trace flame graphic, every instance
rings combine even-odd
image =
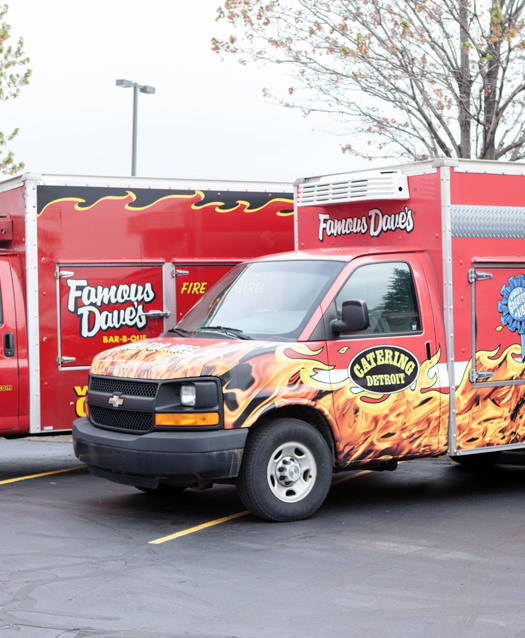
[[[508,385],[496,387],[482,387],[478,384],[471,384],[468,377],[468,372],[471,367],[470,361],[457,390],[456,399],[458,449],[465,449],[524,442],[525,438],[525,385]],[[488,381],[525,380],[525,367],[521,360],[521,346],[517,343],[506,348],[498,357],[499,347],[492,351],[477,351],[476,356],[476,369],[482,371],[490,371],[494,374]]]
[[[288,344],[276,346],[275,351],[256,358],[250,357],[233,368],[232,372],[223,376],[226,380],[224,387],[226,402],[225,418],[230,427],[249,427],[263,414],[269,410],[291,404],[309,405],[318,409],[331,421],[333,421],[333,410],[329,385],[314,381],[314,377],[319,370],[328,370],[332,368],[310,357],[321,354],[324,349],[312,350],[305,344],[296,344],[292,347]],[[230,393],[233,400],[227,400]]]
[[[434,356],[421,364],[420,373],[414,387],[378,399],[376,395],[364,391],[355,396],[351,390],[356,387],[349,383],[334,392],[334,407],[340,430],[341,446],[338,450],[338,458],[343,466],[356,462],[362,464],[379,458],[386,461],[395,458],[422,456],[437,454],[446,443],[440,441],[440,411],[444,394],[431,388],[437,383],[437,376],[430,372],[440,359],[440,350]]]
[[[143,342],[130,351],[118,348],[98,354],[91,367],[94,374],[150,379],[164,379],[213,375],[222,378],[225,403],[225,428],[249,427],[267,411],[291,404],[307,405],[319,410],[328,420],[333,429],[339,467],[393,459],[420,457],[446,452],[449,392],[435,389],[437,383],[436,366],[441,358],[439,349],[430,359],[421,363],[419,376],[413,386],[402,391],[380,397],[355,386],[349,378],[334,384],[322,381],[333,368],[321,360],[325,354],[325,344],[272,344],[257,342],[233,344],[229,341],[195,340],[196,351],[173,355],[167,351],[177,340],[171,340],[164,344],[164,349],[148,350],[148,344],[158,348],[158,342]],[[474,386],[468,381],[468,365],[457,391],[457,413],[458,447],[462,449],[525,441],[525,385],[490,388]],[[514,358],[522,352],[516,343],[498,356],[498,350],[477,352],[477,369],[494,371],[493,380],[525,379],[525,366]]]
[[[171,194],[159,198],[145,206],[135,206],[131,205],[137,200],[137,195],[128,189],[125,196],[105,196],[98,199],[93,204],[85,205],[86,200],[79,197],[67,197],[54,200],[45,205],[37,216],[41,216],[49,207],[59,203],[72,202],[74,210],[81,212],[87,211],[105,202],[112,201],[121,201],[124,209],[131,211],[147,211],[161,202],[183,200],[190,202],[193,210],[209,209],[213,212],[222,214],[236,212],[251,214],[268,208],[275,209],[276,216],[288,216],[293,215],[293,199],[279,197],[269,198],[261,205],[252,207],[252,203],[243,199],[236,199],[233,205],[228,205],[223,201],[206,201],[208,196],[205,192],[198,190],[184,194]]]
[[[168,352],[170,348],[187,345],[174,340],[163,342],[159,340],[147,340],[133,344],[132,348],[126,346],[104,351],[95,356],[90,370],[93,374],[141,379],[170,379],[214,374],[219,376],[234,367],[240,358],[253,348],[247,347],[244,343],[234,344],[223,341],[211,341],[203,339],[194,344],[195,350],[179,353]],[[273,343],[272,352],[275,348]]]

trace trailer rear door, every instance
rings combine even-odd
[[[11,430],[18,429],[19,421],[19,386],[16,314],[11,268],[8,256],[0,256],[0,263],[0,391],[0,430]]]
[[[508,446],[521,446],[525,440],[525,261],[477,260],[472,263],[468,274],[471,296],[471,336],[470,361],[463,377],[456,380],[458,387],[456,394],[457,452]]]
[[[164,307],[162,265],[62,265],[57,268],[57,296],[59,300],[59,344],[58,363],[63,368],[88,367],[96,353],[109,348],[159,336],[163,330],[163,318],[167,313]]]
[[[469,373],[469,379],[472,384],[488,387],[525,384],[525,263],[473,263],[468,275],[471,288],[471,367]]]

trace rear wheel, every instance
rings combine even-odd
[[[495,452],[480,453],[467,455],[455,456],[450,457],[453,461],[469,469],[482,469],[491,465],[500,457],[502,451],[493,451]]]
[[[294,419],[276,419],[262,425],[249,434],[237,483],[240,497],[246,507],[261,519],[279,522],[301,520],[309,517],[319,508],[325,499],[329,489],[332,475],[332,460],[330,450],[323,436],[312,426],[302,421]]]

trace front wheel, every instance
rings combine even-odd
[[[237,481],[239,496],[246,507],[261,519],[278,522],[301,520],[309,517],[319,508],[325,499],[330,486],[333,465],[330,450],[324,438],[314,427],[300,420],[283,418],[270,421],[256,428],[248,437],[240,472]]]

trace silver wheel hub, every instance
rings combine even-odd
[[[278,463],[277,472],[277,478],[280,484],[287,487],[294,484],[301,476],[301,467],[294,457],[287,456]]]
[[[268,485],[273,494],[281,501],[291,503],[300,501],[307,496],[315,485],[317,474],[317,468],[313,454],[307,446],[299,442],[291,441],[279,446],[272,454],[267,469]]]

